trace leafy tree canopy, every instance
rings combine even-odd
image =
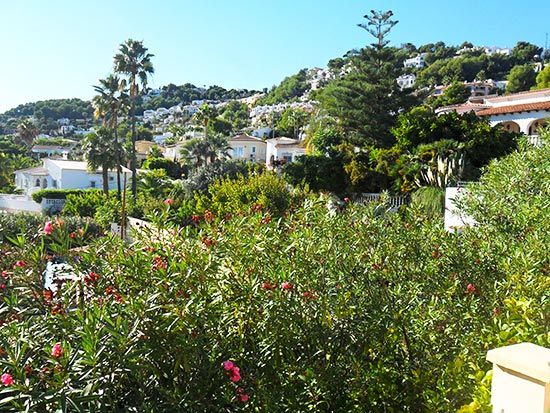
[[[305,68],[300,70],[297,74],[287,77],[277,86],[272,88],[266,96],[257,103],[262,105],[281,103],[289,101],[303,95],[309,88],[309,87],[306,81],[308,72]]]
[[[510,72],[507,79],[508,83],[505,90],[509,93],[515,93],[530,90],[536,83],[536,79],[537,75],[532,66],[528,64],[524,65],[514,66]]]

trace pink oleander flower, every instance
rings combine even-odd
[[[52,348],[52,349],[51,353],[52,357],[58,358],[61,356],[62,352],[61,345],[58,343],[56,343]]]
[[[468,284],[466,290],[466,294],[475,294],[477,290],[476,287],[471,284]]]
[[[244,394],[237,396],[237,400],[241,402],[247,402],[249,399],[249,395],[247,394]]]
[[[18,267],[25,267],[26,265],[24,261],[18,260],[17,262],[16,260],[15,266]]]
[[[230,378],[231,381],[233,382],[237,382],[241,380],[240,372],[238,367],[237,367],[232,370],[232,375]]]
[[[54,227],[52,221],[47,221],[44,226],[44,228],[43,230],[46,235],[51,235],[53,231]]]
[[[0,379],[3,385],[5,386],[9,386],[14,383],[13,377],[8,373],[3,373]]]
[[[228,360],[223,362],[223,366],[226,371],[230,371],[234,369],[235,366],[234,363]]]
[[[172,205],[173,203],[173,199],[169,198],[164,201],[165,204]]]
[[[3,278],[4,277],[5,278],[6,276],[7,278],[9,274],[8,271],[4,270],[3,270],[1,274]]]
[[[288,290],[293,288],[292,284],[289,282],[284,282],[281,284],[281,288],[284,290]]]

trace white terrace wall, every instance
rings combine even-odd
[[[448,231],[462,228],[466,226],[475,224],[475,221],[470,217],[460,212],[456,206],[455,201],[457,199],[462,195],[466,193],[465,187],[447,187],[445,195],[444,227]]]
[[[22,195],[2,194],[0,197],[0,210],[11,212],[18,212],[41,213],[42,211],[42,206],[34,201],[27,195]]]

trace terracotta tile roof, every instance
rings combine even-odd
[[[258,142],[256,141],[264,142],[262,139],[248,135],[242,134],[236,136],[231,139],[230,138],[230,142],[247,141],[251,141]]]
[[[477,116],[487,116],[513,113],[535,111],[546,110],[550,110],[550,100],[545,102],[541,102],[522,104],[511,105],[496,107],[491,108],[482,110],[477,112]]]

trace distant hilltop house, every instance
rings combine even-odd
[[[101,170],[90,172],[87,168],[87,163],[83,161],[73,161],[58,159],[45,158],[42,166],[14,171],[16,187],[22,190],[24,194],[29,195],[41,189],[79,189],[102,188],[103,180]],[[109,170],[108,174],[109,184],[109,189],[116,189],[116,170]],[[123,167],[123,172],[127,177],[127,181],[131,178],[131,171]]]
[[[402,89],[411,88],[415,83],[416,79],[416,75],[412,74],[405,74],[397,78],[397,82],[401,90]]]
[[[421,53],[413,58],[409,58],[405,60],[403,64],[405,68],[422,68],[426,65],[424,60],[426,53]]]
[[[507,81],[495,81],[490,79],[486,81],[482,81],[464,82],[462,83],[470,89],[470,94],[469,101],[473,103],[479,103],[483,101],[486,97],[497,96],[494,91],[497,89],[505,89]],[[440,86],[435,86],[430,96],[435,97],[443,96],[445,91],[450,85],[438,85]]]

